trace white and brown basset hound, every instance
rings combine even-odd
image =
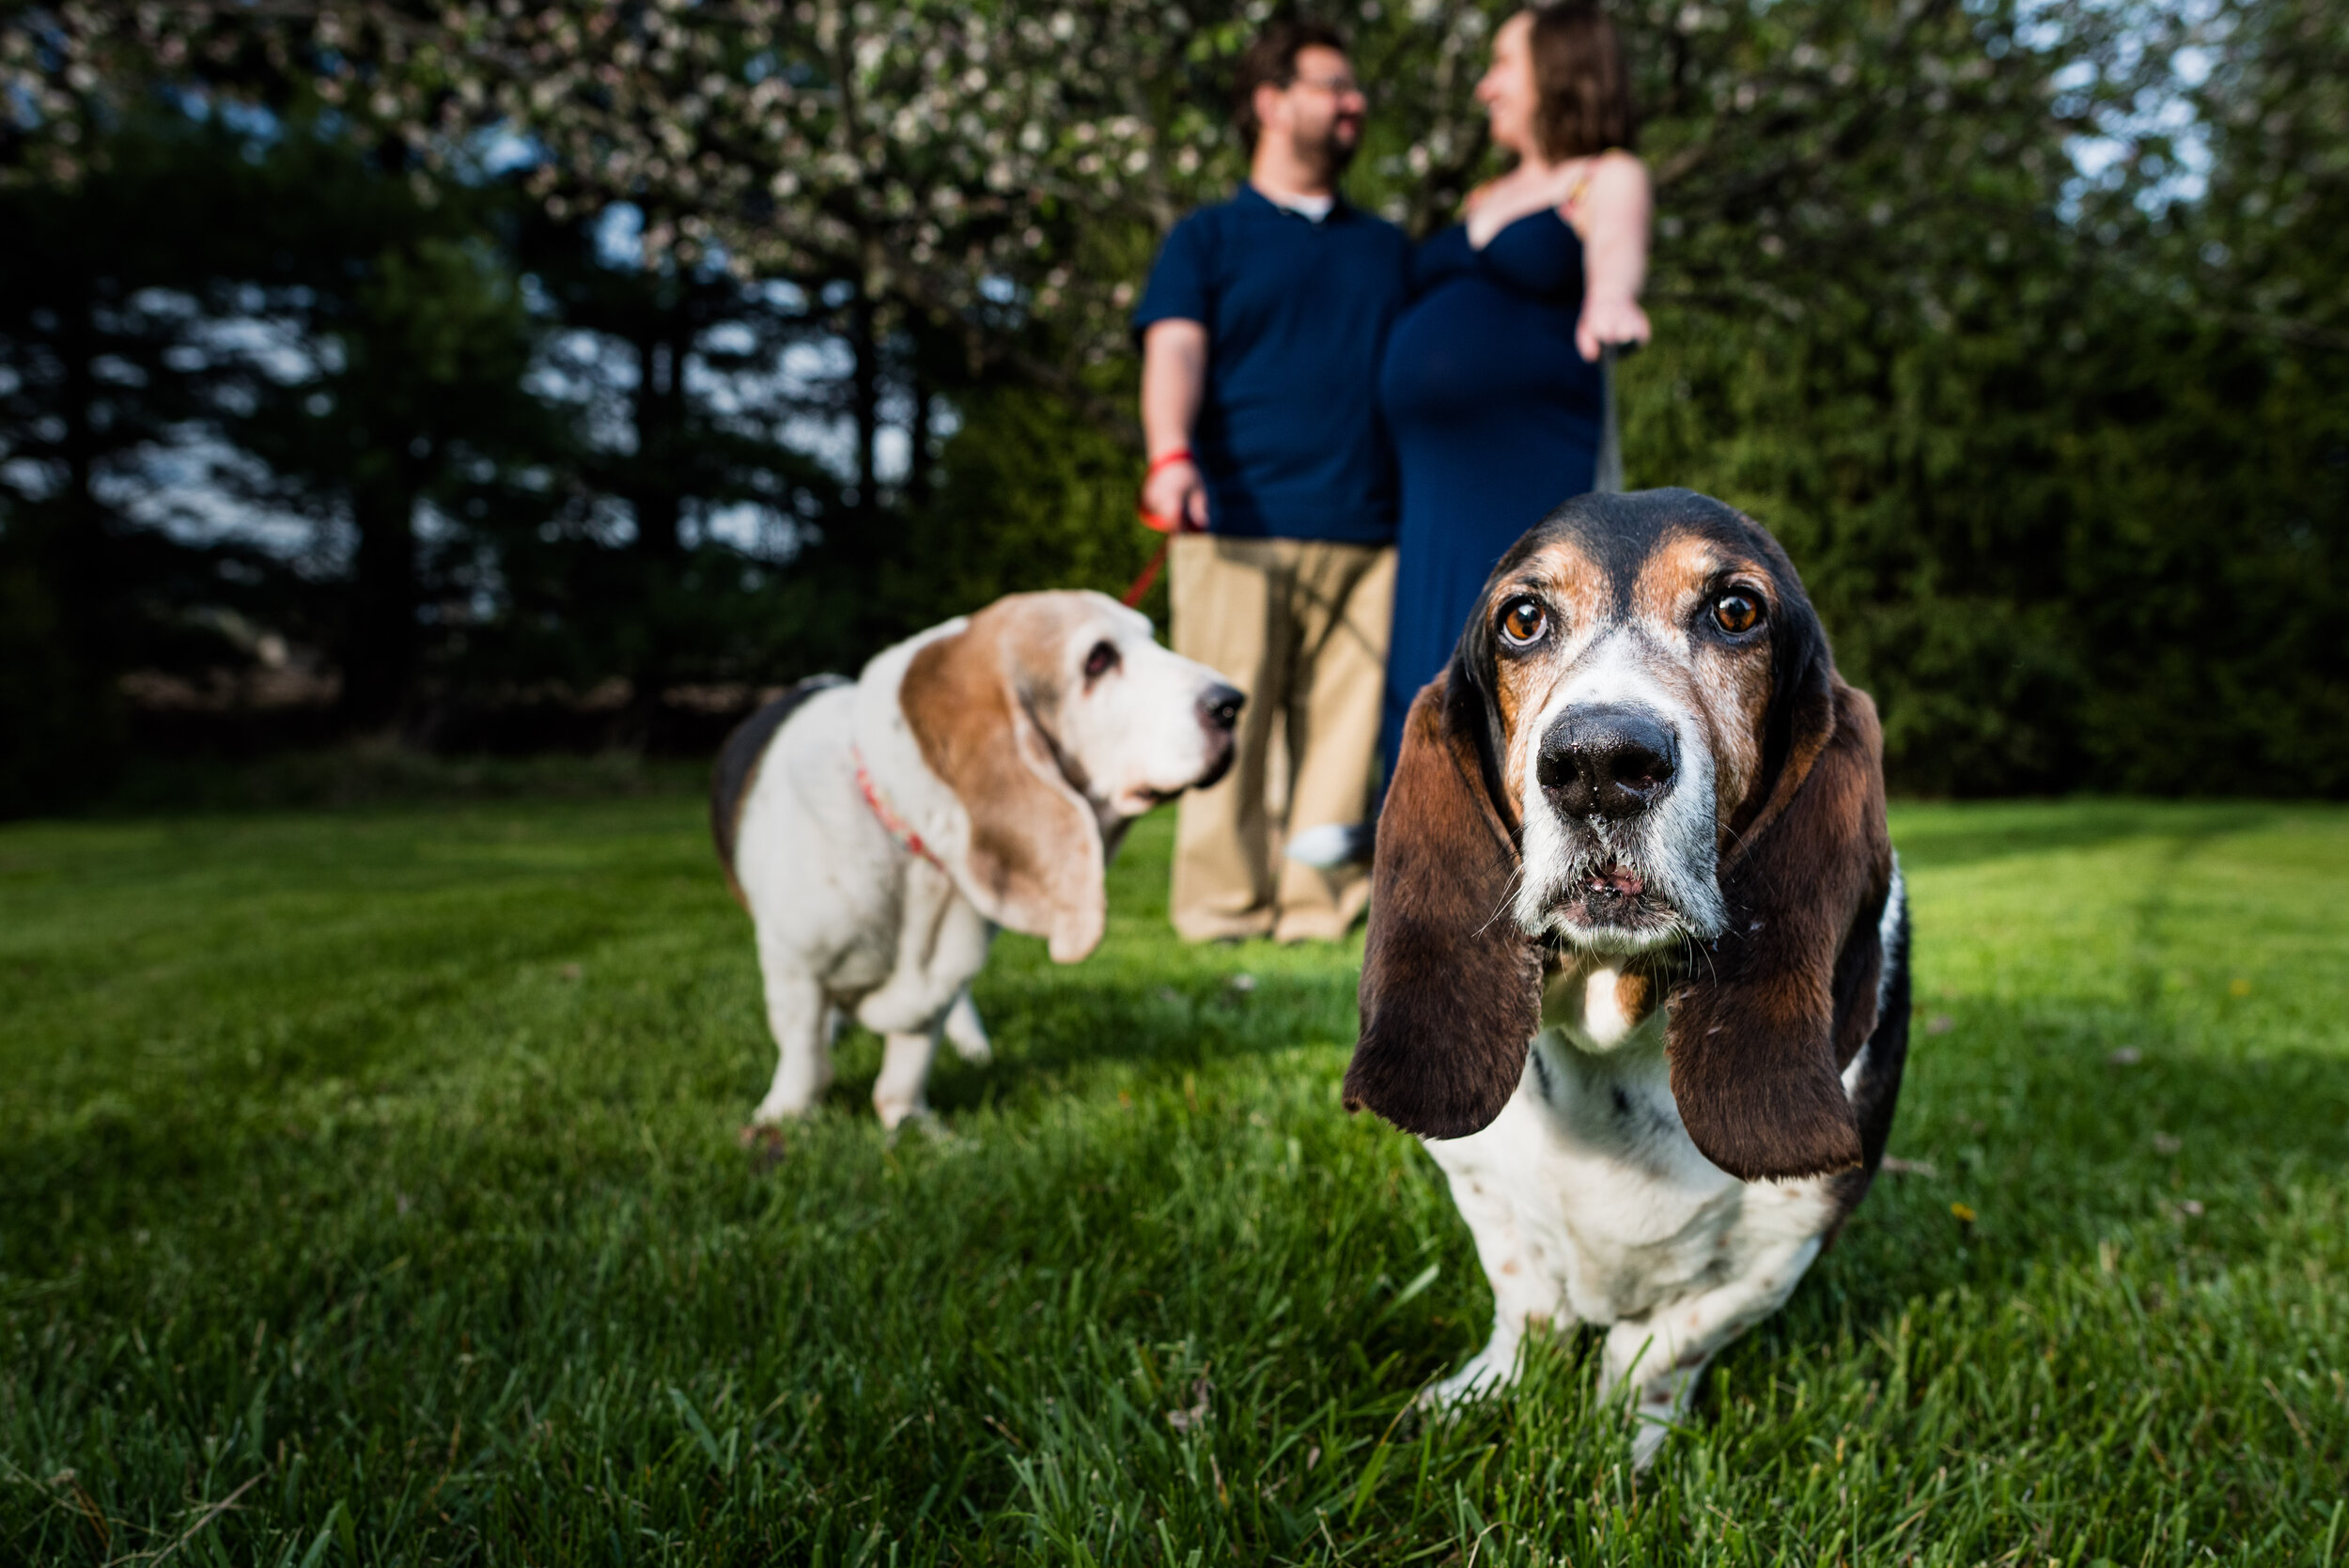
[[[884,1035],[884,1063],[872,1096],[881,1123],[892,1128],[925,1110],[924,1086],[941,1031],[968,1059],[986,1060],[988,1043],[967,993],[997,925],[1045,938],[1055,962],[1080,961],[1100,941],[1106,922],[1105,866],[1130,820],[1185,788],[1213,784],[1230,765],[1241,695],[1206,668],[1159,646],[1146,618],[1095,592],[1015,594],[877,654],[853,684],[832,675],[803,682],[742,722],[724,745],[712,784],[711,826],[731,888],[752,914],[779,1067],[754,1121],[767,1125],[805,1113],[830,1082],[832,1033],[844,1015]]]
[[[1634,1407],[1634,1459],[1650,1463],[1712,1356],[1780,1306],[1865,1192],[1884,1152],[1907,1048],[1906,900],[1886,827],[1880,730],[1871,699],[1843,682],[1795,569],[1766,531],[1720,503],[1683,489],[1575,498],[1525,536],[1495,567],[1446,673],[1418,694],[1377,833],[1358,1045],[1345,1082],[1345,1098],[1423,1137],[1470,1229],[1495,1297],[1495,1326],[1486,1349],[1427,1396],[1439,1405],[1511,1380],[1529,1325],[1604,1327],[1603,1383]]]

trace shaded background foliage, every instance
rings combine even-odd
[[[0,29],[0,810],[70,805],[140,748],[281,744],[384,732],[450,751],[601,744],[693,751],[762,686],[855,662],[888,638],[1018,587],[1125,584],[1153,542],[1131,523],[1133,360],[1122,318],[1164,227],[1240,171],[1222,116],[1224,73],[1263,8],[1176,0],[498,6],[20,7]],[[2349,781],[2349,619],[2338,612],[2348,455],[2349,22],[2317,0],[1626,0],[1660,198],[1652,347],[1622,372],[1629,478],[1710,489],[1779,531],[1803,568],[1849,674],[1879,697],[1897,784],[1940,794],[2079,788],[2340,795]],[[1470,95],[1501,3],[1334,5],[1378,101],[1349,194],[1423,232],[1492,163]]]

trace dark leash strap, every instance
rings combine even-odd
[[[1602,423],[1593,485],[1594,493],[1620,493],[1624,488],[1619,413],[1615,373],[1619,348],[1612,344],[1602,345],[1600,367],[1602,383]]]

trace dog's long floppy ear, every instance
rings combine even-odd
[[[1065,777],[1052,743],[1037,723],[1013,644],[1019,629],[1011,606],[1000,604],[973,617],[965,629],[928,644],[914,654],[900,686],[899,704],[929,768],[951,788],[971,819],[962,889],[985,916],[1006,928],[1045,938],[1053,961],[1073,964],[1097,946],[1107,923],[1104,850],[1095,813]]]
[[[1758,809],[1736,814],[1751,823],[1719,872],[1729,927],[1694,964],[1692,977],[1672,996],[1668,1041],[1672,1086],[1685,1128],[1707,1159],[1743,1180],[1819,1175],[1862,1163],[1862,1142],[1839,1073],[1874,1027],[1881,952],[1877,923],[1890,888],[1890,848],[1885,827],[1881,733],[1872,701],[1836,677],[1819,639],[1816,668],[1790,684],[1798,709],[1773,739],[1783,741]]]
[[[1378,824],[1364,963],[1360,990],[1361,1032],[1343,1087],[1347,1110],[1370,1109],[1406,1130],[1433,1138],[1465,1137],[1489,1125],[1512,1096],[1522,1075],[1530,1039],[1540,1024],[1540,953],[1517,925],[1508,907],[1520,860],[1515,835],[1498,806],[1485,739],[1490,730],[1486,702],[1456,658],[1449,674],[1420,691],[1410,709],[1393,779]]]

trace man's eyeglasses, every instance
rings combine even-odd
[[[1290,78],[1288,85],[1295,87],[1305,87],[1327,93],[1334,98],[1360,97],[1367,103],[1370,94],[1362,85],[1350,76],[1317,78],[1299,76]]]

